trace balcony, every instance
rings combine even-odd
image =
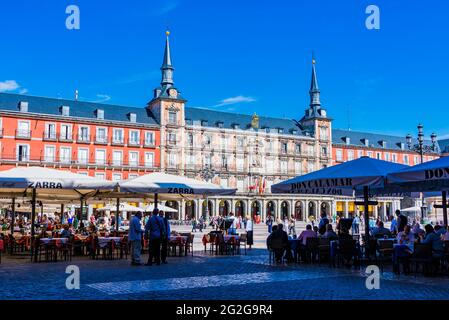
[[[148,170],[154,170],[160,167],[159,165],[151,161],[132,161],[130,162],[114,160],[94,159],[78,158],[80,159],[73,159],[69,157],[58,157],[51,155],[30,156],[28,153],[20,155],[12,154],[0,156],[0,163],[15,164],[25,164],[48,165],[72,166],[85,167],[96,167],[100,166],[109,169],[114,169],[121,168],[125,169]],[[180,166],[176,165],[176,169]]]
[[[91,141],[90,136],[91,135],[78,135],[77,138],[77,143],[90,144]]]
[[[64,133],[66,134],[61,133],[59,137],[59,142],[69,142],[69,143],[73,142],[73,138],[71,133]]]
[[[0,137],[4,137],[3,136],[4,129],[2,128],[0,128]]]
[[[144,147],[149,148],[155,148],[156,144],[155,146],[155,141],[153,140],[145,140],[144,143]]]
[[[116,146],[123,146],[125,145],[124,140],[123,138],[114,138],[116,139],[112,139],[111,145]]]
[[[141,144],[139,140],[133,139],[129,139],[128,142],[128,146],[140,146]]]
[[[57,141],[57,136],[56,132],[50,131],[45,131],[43,135],[43,141]]]
[[[108,138],[104,136],[96,136],[94,140],[95,145],[96,144],[103,145],[107,145],[108,143]]]
[[[16,139],[18,139],[31,140],[31,136],[32,132],[31,130],[16,130],[15,135]]]

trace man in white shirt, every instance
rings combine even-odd
[[[249,247],[250,250],[253,243],[253,221],[252,221],[250,216],[248,214],[246,224],[245,230],[246,228],[247,238],[247,243]]]

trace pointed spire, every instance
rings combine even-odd
[[[320,91],[318,85],[316,70],[316,61],[313,55],[312,64],[312,72],[311,87],[309,92],[310,96],[310,106],[313,107],[317,106],[318,107],[321,105],[320,100]]]
[[[174,68],[173,68],[171,60],[170,47],[169,39],[170,31],[166,31],[166,43],[163,62],[161,69],[162,73],[162,78],[161,85],[164,86],[172,86],[174,83],[173,78],[173,74]]]

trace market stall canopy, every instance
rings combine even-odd
[[[179,211],[177,210],[172,208],[161,204],[158,204],[158,210],[166,212],[176,213]],[[142,211],[147,212],[153,212],[155,207],[154,204],[151,204],[145,207],[141,208]]]
[[[215,184],[181,176],[162,173],[151,173],[127,181],[119,182],[120,192],[141,193],[147,193],[166,194],[169,196],[191,197],[215,195],[234,195],[237,189],[228,189]]]
[[[66,200],[74,199],[94,194],[100,190],[107,191],[111,191],[116,187],[117,183],[74,173],[68,171],[52,169],[40,167],[17,167],[12,169],[0,172],[0,194],[17,195],[27,196],[35,188],[38,198],[53,200],[52,199]]]
[[[377,188],[383,187],[387,174],[408,167],[403,165],[367,157],[361,157],[361,158],[326,168],[276,184],[271,187],[272,193],[283,193],[329,195],[337,195],[354,196],[354,189],[360,189],[366,186]]]
[[[119,208],[120,211],[131,212],[135,212],[142,211],[142,209],[138,207],[125,203],[120,203]],[[117,206],[114,204],[109,204],[104,207],[96,209],[99,211],[107,211],[116,212],[117,210]]]
[[[390,186],[399,186],[404,191],[417,191],[421,192],[428,191],[449,191],[449,157],[448,156],[414,166],[392,172],[387,175],[387,181]]]

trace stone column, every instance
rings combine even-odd
[[[378,207],[376,204],[374,207],[374,213],[373,211],[374,215],[374,218],[377,219],[378,217]]]
[[[345,202],[344,200],[344,214],[345,218],[348,218],[349,216],[348,203],[347,199]]]
[[[289,219],[293,219],[294,213],[295,207],[294,209],[295,200],[293,199],[290,200],[289,213]]]
[[[385,202],[383,202],[382,211],[383,211],[382,216],[382,221],[385,221],[387,210],[387,203]]]
[[[304,200],[303,203],[304,203],[303,212],[303,218],[304,222],[307,222],[309,214],[309,202],[308,200]]]
[[[218,199],[214,199],[214,206],[215,216],[218,216],[220,212],[219,209],[219,203]]]
[[[180,202],[179,217],[180,220],[185,220],[186,216],[185,218],[185,201],[183,198]]]
[[[280,217],[281,212],[280,203],[281,203],[279,199],[278,198],[275,202],[275,208],[274,212],[275,216],[275,220],[279,219]]]
[[[262,201],[261,215],[261,219],[264,223],[266,220],[267,214],[266,209],[267,211],[267,200],[264,198]]]

